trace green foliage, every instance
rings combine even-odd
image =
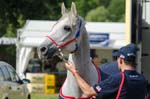
[[[0,29],[1,35],[3,35],[8,32],[7,28],[13,27],[14,28],[12,32],[15,35],[9,35],[12,36],[16,35],[16,29],[22,27],[23,23],[24,25],[25,20],[29,19],[40,20],[55,20],[59,18],[60,16],[60,5],[61,1],[57,0],[0,0]]]
[[[124,13],[118,21],[119,22],[125,22],[125,15]]]
[[[21,14],[20,14],[17,20],[18,26],[18,27],[22,27],[24,25],[25,21],[24,16]]]
[[[107,8],[109,5],[111,1],[112,0],[100,0],[100,5],[103,6]]]
[[[71,4],[72,1],[74,1],[76,4],[78,11],[79,15],[85,18],[89,21],[114,21],[112,22],[124,21],[124,16],[125,10],[124,12],[125,5],[124,7],[125,0],[74,0],[70,1],[72,0],[0,0],[0,36],[4,35],[5,36],[16,36],[16,29],[22,27],[25,22],[27,19],[40,20],[58,20],[61,15],[61,3],[64,2],[67,8],[70,8]]]
[[[103,21],[108,21],[107,16],[108,16],[108,12],[106,8],[103,6],[99,6],[101,7],[97,7],[97,8],[90,11],[89,12],[86,17],[86,20],[89,21],[96,21],[94,22],[100,21],[105,22]]]
[[[2,36],[9,37],[16,37],[16,28],[14,24],[12,23],[8,23],[7,25],[5,34]],[[17,28],[19,28],[23,26],[25,22],[25,18],[24,20],[23,15],[19,15],[17,20],[16,20],[18,24],[17,23]]]
[[[125,0],[112,0],[110,3],[109,7],[108,5],[109,17],[108,15],[109,19],[110,20],[114,22],[117,22],[122,21],[122,23],[125,19],[124,20],[125,10]]]
[[[16,36],[14,32],[15,32],[14,28],[15,29],[13,26],[13,24],[8,24],[8,27],[6,27],[6,33],[3,35],[6,37],[15,37]]]
[[[97,6],[96,8],[89,11],[86,16],[86,20],[89,21],[96,21],[107,22],[105,21],[114,22],[124,22],[125,20],[125,0],[101,0],[100,5],[104,5],[102,6]]]
[[[92,9],[94,9],[98,6],[100,5],[100,1],[98,0],[74,0],[76,4],[78,11],[79,15],[83,17],[84,18],[85,18],[89,10],[90,11]]]

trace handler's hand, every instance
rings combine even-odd
[[[65,63],[66,67],[66,69],[70,71],[70,73],[71,71],[74,76],[76,72],[77,73],[79,72],[75,69],[75,65],[74,67],[73,64],[70,62],[66,62],[68,63]]]
[[[66,62],[65,65],[66,65],[66,69],[72,72],[73,69],[75,69],[72,63],[70,62]]]

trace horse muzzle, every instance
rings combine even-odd
[[[49,59],[53,57],[53,55],[54,57],[57,51],[57,48],[53,46],[49,46],[51,47],[44,45],[46,46],[40,46],[38,49],[38,53],[40,58],[44,58]]]

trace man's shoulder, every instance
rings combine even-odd
[[[125,74],[127,79],[136,81],[136,80],[140,81],[138,80],[142,81],[145,81],[145,78],[143,74],[141,74],[134,70],[135,71],[125,71]]]

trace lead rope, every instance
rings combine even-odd
[[[67,58],[65,57],[60,48],[58,50],[59,53],[56,55],[66,63],[68,62]]]

